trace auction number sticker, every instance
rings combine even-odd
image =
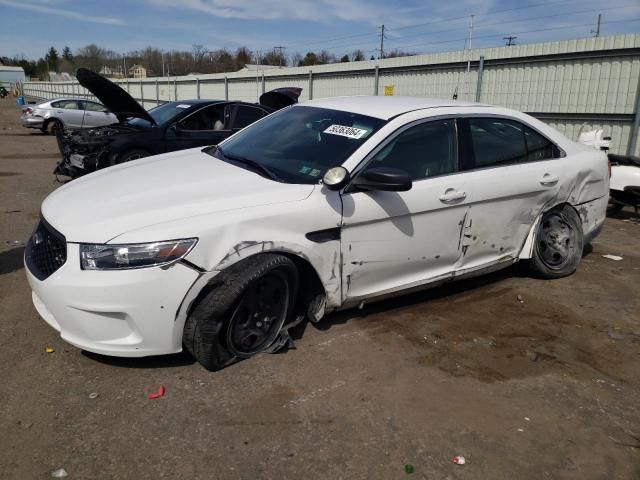
[[[325,133],[347,137],[348,138],[359,139],[363,136],[368,132],[367,130],[346,126],[341,125],[333,124],[323,131]]]
[[[176,105],[176,109],[177,108],[185,109],[191,107],[191,105],[187,104],[178,104],[180,105]]]

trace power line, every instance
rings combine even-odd
[[[562,3],[565,4],[583,0],[555,0],[550,2],[540,3],[505,9],[490,11],[481,14],[477,14],[474,16],[485,16],[498,14],[513,11],[551,5]],[[464,16],[447,18],[425,23],[415,24],[399,27],[391,27],[391,31],[414,28],[428,25],[439,24],[444,22],[467,19],[470,16],[466,15]]]
[[[585,10],[566,12],[534,17],[525,17],[517,19],[504,20],[488,23],[481,23],[474,28],[479,30],[491,26],[510,24],[519,22],[539,20],[590,13],[602,11],[601,6],[600,8]],[[464,26],[454,28],[428,32],[423,32],[397,37],[387,37],[392,40],[396,40],[424,35],[431,35],[439,33],[446,33],[454,31],[466,30],[468,27]],[[637,6],[635,3],[633,4],[628,4],[616,7],[608,7],[608,11],[623,9]]]
[[[565,4],[584,0],[554,0],[554,1],[516,7],[505,9],[491,11],[475,15],[478,16],[485,16],[525,9],[533,8],[561,3]],[[372,32],[367,32],[335,37],[328,37],[315,41],[288,45],[287,48],[298,48],[302,46],[321,44],[328,42],[351,38],[354,38],[372,35]],[[469,15],[447,18],[425,23],[408,25],[399,27],[385,27],[385,30],[403,30],[423,26],[458,20],[468,19]]]
[[[584,24],[573,24],[547,28],[514,32],[512,33],[520,35],[539,32],[581,27],[592,26],[592,23],[586,23]],[[459,42],[466,40],[466,37],[436,42],[430,42],[407,45],[400,45],[393,48],[406,48],[429,45],[436,45]],[[602,22],[600,24],[624,23],[640,21],[640,18],[633,18],[635,19],[618,20],[614,21]],[[488,34],[484,35],[475,36],[476,39],[481,38],[500,38],[500,35],[492,34]]]
[[[521,22],[563,17],[595,12],[602,10],[600,8],[562,13],[531,17],[524,17],[517,19],[503,20],[494,22],[478,24],[474,22],[474,30],[481,30],[491,26],[516,24]],[[385,38],[392,41],[394,49],[402,47],[394,44],[399,40],[407,38],[423,36],[428,37],[432,35],[464,30],[468,30],[469,26],[458,27],[428,32],[423,32],[397,37],[391,36],[387,34],[387,28],[385,25]],[[348,47],[353,48],[360,46],[370,46],[374,41],[361,42],[363,43],[352,44]],[[634,7],[636,4],[628,4],[618,7],[611,7],[607,10],[613,10]],[[331,51],[344,48],[342,44],[338,45],[325,47],[325,50]],[[446,42],[451,43],[462,40],[467,44],[467,37]],[[468,19],[470,17],[463,17]],[[422,45],[423,43],[416,45]]]
[[[283,50],[287,48],[288,47],[282,46],[274,46],[274,52],[276,49],[279,53],[278,54],[279,67],[281,68],[282,67],[283,51]]]

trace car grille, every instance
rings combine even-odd
[[[66,241],[65,237],[48,224],[44,219],[41,219],[27,244],[25,252],[25,258],[27,266],[34,276],[40,280],[46,279],[57,270],[65,263],[67,258]]]

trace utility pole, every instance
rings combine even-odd
[[[283,50],[287,47],[281,46],[276,46],[275,45],[274,50],[278,50],[279,54],[278,57],[279,63],[279,67],[282,68]]]
[[[505,40],[507,40],[506,46],[510,46],[515,45],[514,40],[517,39],[517,36],[507,36],[502,38]]]
[[[594,33],[594,37],[596,37],[596,38],[600,36],[601,20],[602,14],[598,14],[597,19],[596,26],[596,30],[592,33]]]
[[[380,44],[379,59],[383,59],[384,57],[384,50],[385,26],[383,23],[380,28],[381,31],[380,36]]]

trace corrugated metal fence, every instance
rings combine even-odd
[[[399,58],[280,69],[262,69],[221,74],[120,80],[119,84],[148,109],[163,102],[192,98],[230,99],[254,102],[265,91],[282,86],[297,86],[304,88],[301,100],[344,95],[403,95],[460,99],[504,106],[529,113],[545,121],[571,138],[576,139],[581,129],[603,128],[612,138],[612,152],[639,154],[638,125],[640,118],[640,34],[624,35],[423,55]],[[92,96],[75,82],[28,82],[24,84],[24,95],[46,98],[65,96]]]

